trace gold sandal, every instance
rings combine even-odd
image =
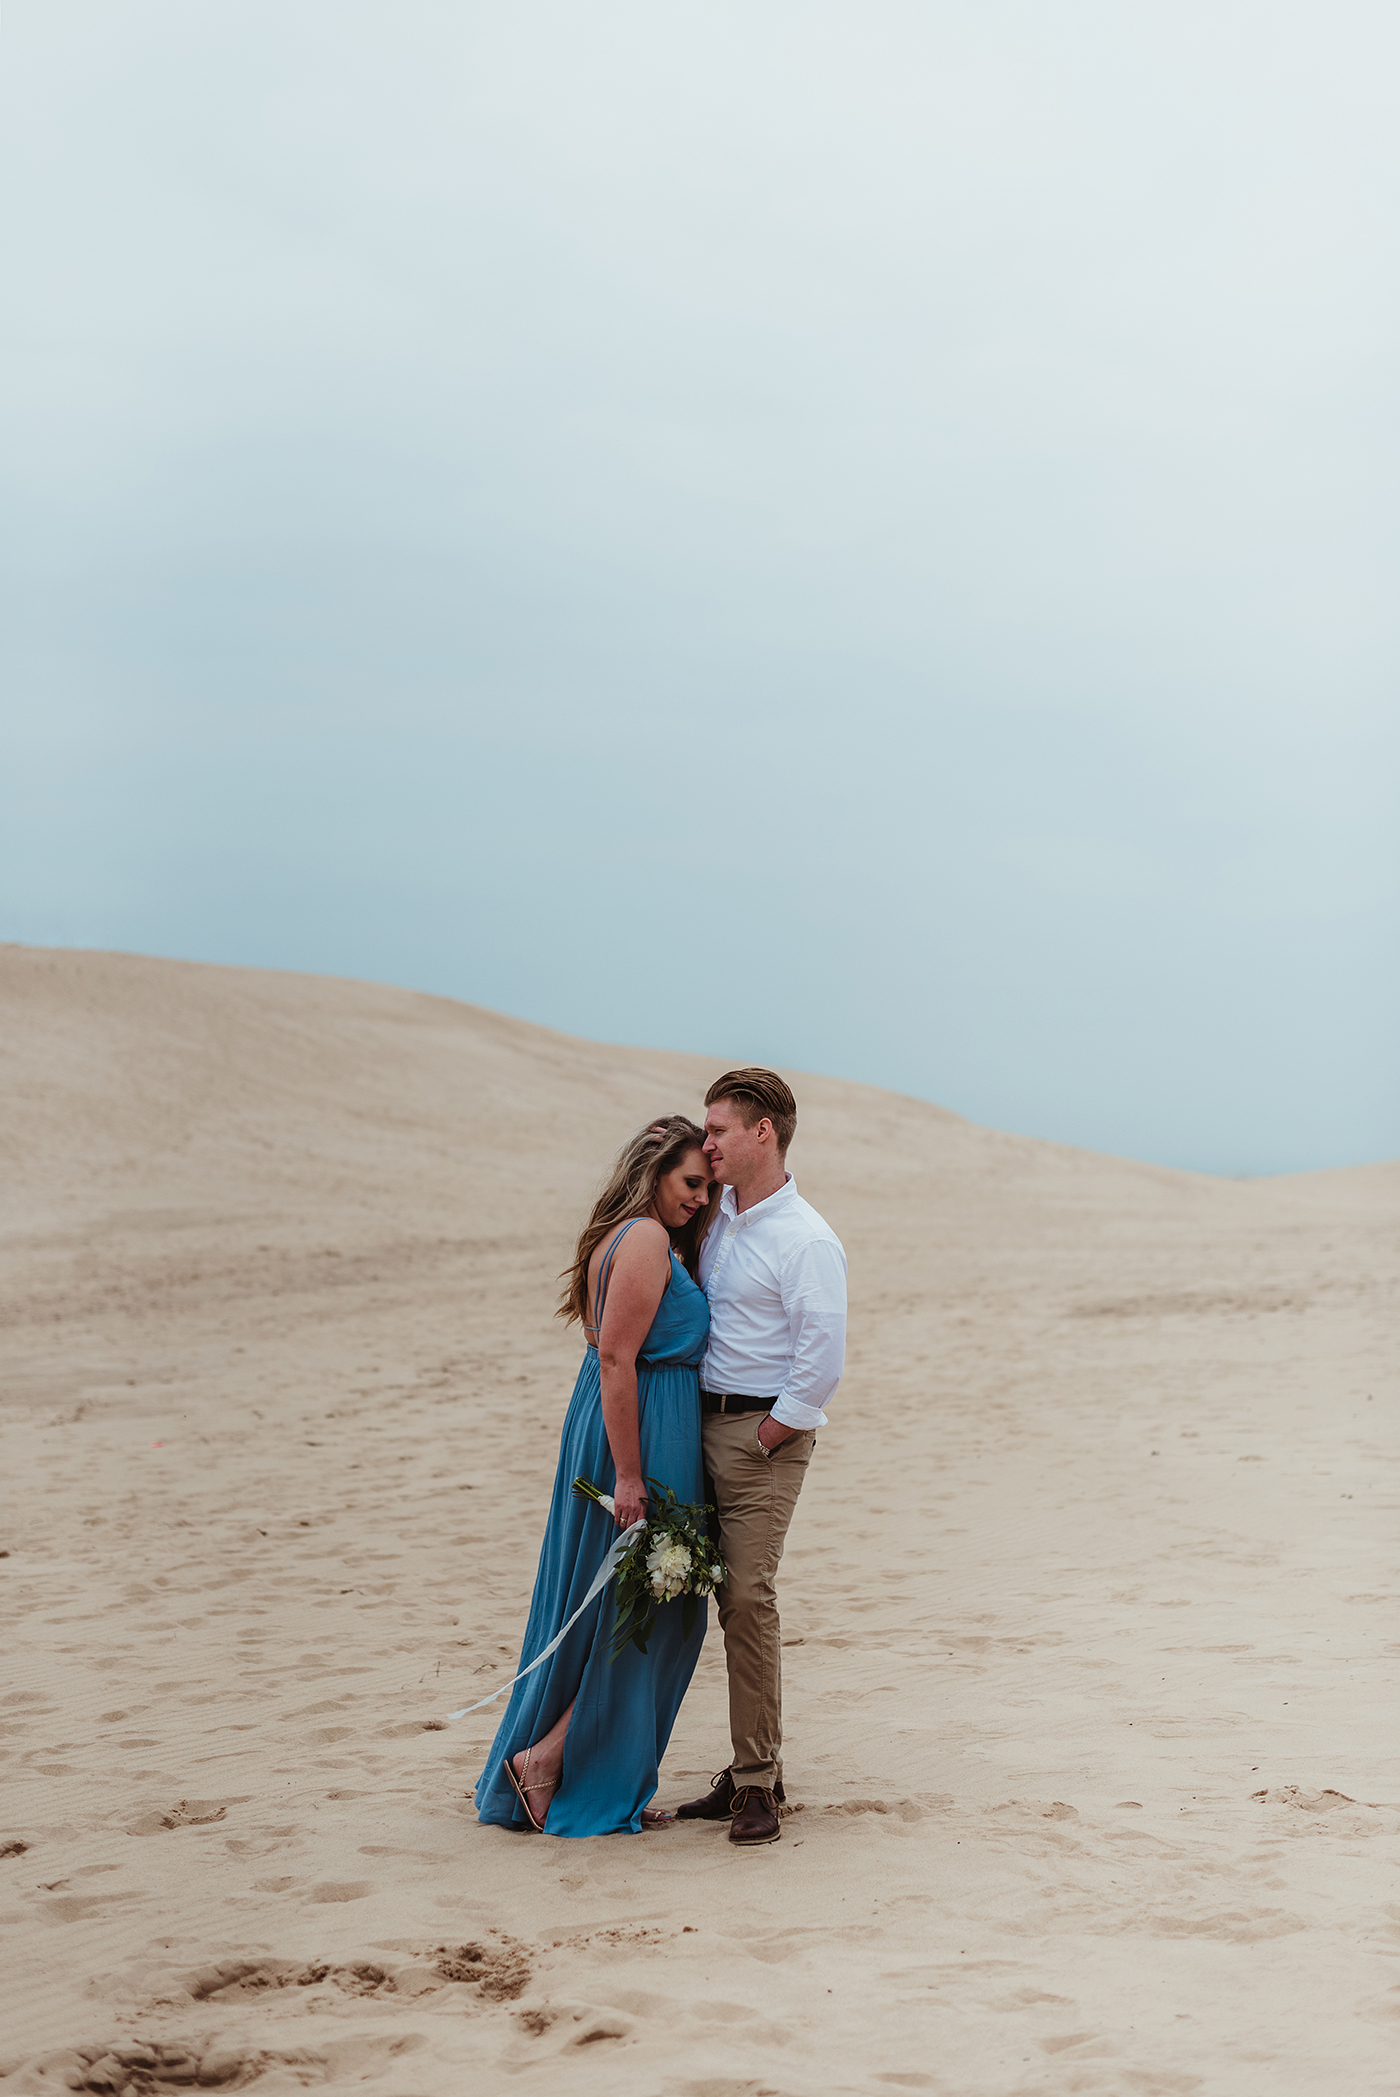
[[[503,1771],[526,1813],[530,1826],[534,1832],[545,1833],[545,1821],[536,1819],[527,1794],[534,1791],[548,1791],[557,1788],[557,1780],[546,1780],[542,1783],[526,1784],[520,1780],[528,1773],[529,1759],[533,1749],[526,1749],[524,1768],[519,1779],[514,1771],[511,1757],[507,1756],[502,1763]]]

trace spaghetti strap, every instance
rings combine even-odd
[[[626,1222],[613,1238],[600,1264],[594,1294],[594,1316],[592,1329],[596,1335],[601,1336],[601,1324],[613,1260],[621,1239],[638,1219],[634,1217]]]

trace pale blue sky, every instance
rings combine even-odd
[[[1035,0],[1033,4],[423,4],[423,0],[9,0],[3,20],[5,679],[0,936],[349,974],[434,989],[592,1036],[794,1064],[897,1086],[998,1126],[1210,1171],[1266,1172],[1400,1154],[1400,734],[1397,730],[1397,15],[1389,5]]]

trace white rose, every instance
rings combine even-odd
[[[647,1566],[653,1593],[659,1597],[673,1598],[683,1591],[691,1569],[692,1557],[688,1547],[677,1543],[658,1543],[648,1555]]]

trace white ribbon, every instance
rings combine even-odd
[[[555,1637],[526,1668],[492,1694],[467,1707],[449,1714],[448,1720],[459,1719],[495,1701],[548,1658],[558,1647],[576,1622],[614,1576],[623,1557],[636,1537],[647,1525],[642,1519],[627,1528],[613,1543],[582,1602]]]

